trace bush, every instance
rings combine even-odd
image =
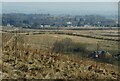
[[[66,38],[60,41],[56,41],[53,45],[53,48],[51,49],[55,52],[60,53],[62,52],[67,53],[74,53],[83,52],[81,53],[85,52],[86,48],[84,44],[73,42],[70,38]]]

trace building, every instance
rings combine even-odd
[[[67,23],[67,27],[71,27],[72,26],[72,22],[68,21],[70,22],[65,22]]]

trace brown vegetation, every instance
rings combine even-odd
[[[31,37],[32,41],[31,39],[29,42],[27,40],[23,40],[29,37],[29,36],[24,38],[23,36],[18,36],[18,38],[14,40],[13,40],[7,45],[3,48],[2,61],[4,62],[1,64],[2,68],[2,78],[5,79],[17,79],[21,78],[30,79],[118,79],[118,78],[120,75],[119,70],[118,72],[118,67],[110,64],[93,61],[89,59],[80,57],[73,55],[66,55],[59,53],[54,53],[50,51],[45,51],[40,49],[37,45],[38,44],[40,45],[44,43],[36,43],[38,42],[40,42],[38,38],[35,37],[36,39],[33,39],[34,37]],[[47,44],[44,45],[52,45],[53,43],[52,41],[46,42],[44,42],[49,39],[47,38],[45,38],[46,40],[40,40]],[[73,43],[69,41],[69,46],[70,44],[70,43],[75,44]],[[52,38],[48,40],[54,40]],[[37,39],[37,41],[36,42],[34,41],[32,40],[36,40]],[[18,41],[17,42],[17,43],[14,42]],[[8,47],[7,48],[7,49],[4,48]],[[66,41],[65,39],[64,42]],[[68,39],[67,42],[68,44]],[[75,45],[76,47],[76,42]],[[77,47],[80,48],[82,47]],[[59,38],[58,40],[60,40]]]

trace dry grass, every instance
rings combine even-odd
[[[19,52],[21,55],[15,60],[15,56],[13,51],[5,52],[4,51],[3,60],[3,68],[2,70],[3,74],[3,78],[7,78],[8,79],[12,78],[13,79],[24,78],[33,79],[31,78],[38,79],[73,79],[71,78],[78,79],[98,79],[117,79],[117,78],[119,75],[117,68],[117,67],[114,66],[109,64],[105,64],[97,62],[92,61],[88,59],[80,58],[74,56],[70,56],[59,54],[49,53],[37,51],[35,52],[28,52],[28,50],[24,52],[19,50]]]
[[[2,68],[2,78],[5,79],[17,79],[22,78],[33,79],[117,79],[120,75],[119,70],[118,72],[118,67],[110,64],[96,62],[86,58],[83,58],[79,56],[59,54],[48,52],[40,49],[43,48],[45,45],[46,47],[51,45],[56,39],[60,40],[65,38],[66,37],[70,37],[71,39],[75,39],[76,43],[78,41],[85,43],[88,41],[89,41],[88,43],[93,43],[98,40],[97,39],[93,39],[94,40],[93,42],[88,40],[88,39],[73,37],[75,36],[62,35],[57,35],[53,34],[49,35],[50,34],[46,34],[42,35],[28,35],[24,37],[25,39],[24,43],[18,42],[17,46],[17,50],[15,49],[10,49],[15,46],[14,43],[9,44],[8,49],[3,48],[3,54],[2,52],[3,57],[2,62],[3,60],[3,64],[0,65],[4,68]],[[44,45],[43,46],[43,47],[40,46]],[[58,36],[58,38],[56,37]]]
[[[64,31],[64,30],[61,32],[73,33],[77,33],[77,34],[90,36],[97,37],[105,38],[114,39],[118,39],[118,35],[117,37],[118,33],[118,30],[68,30]],[[112,36],[104,36],[106,35],[110,35]],[[114,36],[113,35],[116,35],[116,37]]]
[[[100,50],[104,50],[108,51],[113,54],[116,54],[118,51],[118,42],[114,41],[110,41],[104,40],[95,39],[83,37],[74,36],[66,35],[51,34],[43,34],[39,35],[40,34],[36,35],[29,35],[25,36],[25,39],[27,43],[35,45],[36,48],[36,46],[40,48],[41,46],[43,49],[44,46],[48,47],[52,47],[53,43],[56,41],[62,40],[66,38],[70,38],[73,42],[81,43],[86,45],[88,50],[93,51],[95,51],[97,48],[97,43],[99,43],[99,48]]]

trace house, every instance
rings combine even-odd
[[[50,27],[50,25],[44,25],[44,27]]]
[[[10,27],[11,26],[8,22],[7,26]]]
[[[67,23],[67,27],[71,27],[72,26],[72,22],[68,21],[70,22],[65,22]]]

